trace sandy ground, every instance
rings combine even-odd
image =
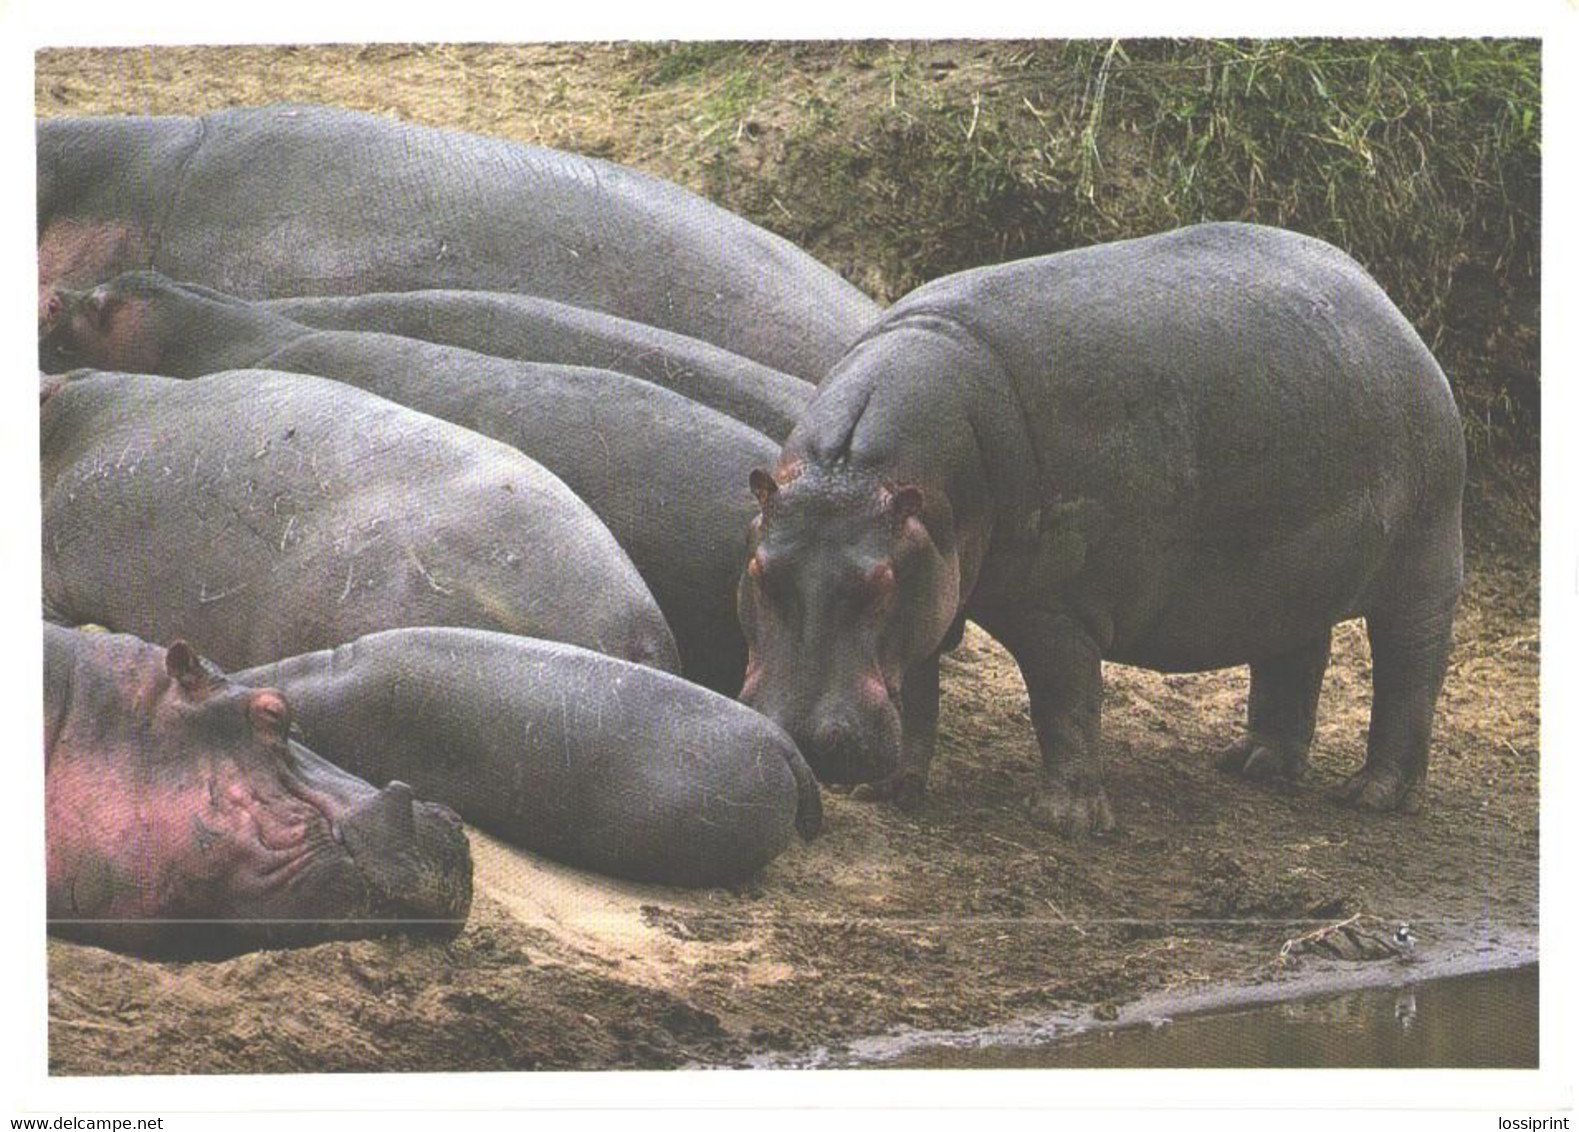
[[[1069,842],[1033,826],[1022,813],[1038,770],[1023,684],[1004,652],[974,629],[945,665],[941,747],[928,800],[915,815],[829,793],[824,835],[789,851],[743,888],[685,892],[620,884],[557,867],[473,832],[478,892],[470,925],[449,944],[387,938],[197,963],[154,963],[50,941],[50,1071],[63,1074],[663,1067],[830,1046],[896,1028],[961,1029],[1057,1010],[1091,1009],[1098,1018],[1146,993],[1203,991],[1397,962],[1382,943],[1399,921],[1410,922],[1424,952],[1500,946],[1533,933],[1537,918],[1539,621],[1534,486],[1498,487],[1497,518],[1472,531],[1471,569],[1422,807],[1385,818],[1338,809],[1319,796],[1362,761],[1369,699],[1369,653],[1359,624],[1337,630],[1309,780],[1295,793],[1267,791],[1218,774],[1210,756],[1241,732],[1246,673],[1165,676],[1109,665],[1106,710],[1108,789],[1122,828],[1108,841]],[[671,108],[670,126],[614,110],[620,47],[295,51],[54,52],[39,57],[38,112],[171,112],[288,98],[342,103],[599,153],[687,181],[665,163],[667,131],[704,129]],[[1285,944],[1357,916],[1329,945]]]
[[[1318,798],[1363,757],[1368,652],[1357,624],[1339,630],[1309,782],[1295,794],[1274,793],[1221,776],[1208,756],[1238,730],[1246,679],[1239,671],[1180,677],[1109,667],[1109,788],[1123,828],[1111,841],[1073,843],[1031,826],[1020,808],[1036,777],[1036,752],[1022,685],[1006,654],[974,630],[946,667],[942,747],[930,797],[915,816],[829,794],[824,835],[789,851],[743,889],[685,892],[617,883],[549,864],[473,831],[478,892],[470,925],[448,945],[393,938],[249,955],[218,963],[151,963],[51,940],[50,1062],[53,1072],[81,1073],[646,1067],[742,1062],[749,1054],[830,1046],[897,1027],[957,1029],[1058,1010],[1093,1007],[1097,1017],[1149,991],[1199,991],[1395,961],[1380,944],[1399,921],[1410,922],[1424,954],[1510,944],[1534,932],[1537,906],[1537,629],[1534,578],[1511,567],[1483,564],[1473,573],[1439,719],[1435,763],[1420,811],[1388,817],[1350,813]],[[1337,956],[1284,943],[1359,914],[1360,940],[1335,937]]]

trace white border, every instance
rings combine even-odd
[[[1112,1071],[1029,1070],[534,1074],[48,1079],[44,1063],[45,979],[43,917],[41,793],[38,633],[37,460],[34,343],[25,318],[36,251],[25,235],[32,214],[32,51],[40,46],[211,42],[540,41],[565,39],[1082,36],[1179,34],[1538,35],[1546,41],[1544,290],[1548,313],[1571,305],[1575,238],[1573,173],[1579,0],[1442,1],[1397,12],[1371,0],[1330,0],[1314,7],[1216,2],[986,8],[976,3],[889,5],[816,2],[778,5],[547,4],[515,17],[475,3],[344,5],[289,0],[250,5],[83,0],[15,4],[0,0],[0,150],[7,158],[0,185],[6,222],[0,231],[0,337],[8,364],[0,389],[0,626],[7,765],[4,866],[6,893],[6,1115],[225,1112],[224,1118],[168,1119],[165,1127],[329,1125],[328,1113],[354,1109],[402,1126],[465,1110],[467,1126],[520,1125],[513,1109],[717,1109],[701,1124],[817,1119],[797,1109],[998,1110],[992,1119],[1020,1123],[1030,1110],[1063,1109],[1083,1123],[1109,1123],[1111,1105],[1142,1119],[1172,1109],[1211,1110],[1213,1126],[1331,1127],[1333,1119],[1379,1127],[1394,1109],[1430,1110],[1433,1125],[1496,1129],[1496,1117],[1572,1108],[1572,863],[1574,695],[1574,618],[1579,570],[1574,518],[1573,369],[1573,325],[1549,314],[1544,327],[1545,458],[1543,556],[1542,1071]]]

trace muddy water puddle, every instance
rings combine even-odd
[[[1536,1068],[1538,1064],[1538,967],[1530,967],[1223,1010],[1085,1032],[1039,1045],[918,1048],[883,1064],[909,1068],[1179,1068],[1183,1067],[1254,1068]]]
[[[1539,971],[1532,948],[1517,959],[1504,951],[1499,965],[1476,968],[1459,963],[1424,966],[1415,976],[1344,989],[1320,989],[1328,980],[1316,980],[1299,996],[1271,998],[1255,988],[1243,988],[1210,1005],[1200,999],[1159,997],[1125,1009],[1117,1021],[1104,1023],[1088,1017],[1062,1016],[965,1033],[903,1033],[857,1041],[849,1046],[792,1059],[798,1067],[948,1069],[995,1068],[1539,1068]]]

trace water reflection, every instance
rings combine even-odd
[[[1114,1067],[1147,1068],[1178,1067],[1341,1068],[1386,1067],[1493,1068],[1534,1068],[1538,1066],[1538,966],[1434,980],[1411,985],[1192,1015],[1164,1024],[1150,1024],[1082,1034],[1035,1047],[943,1048],[915,1050],[888,1064],[913,1068]]]

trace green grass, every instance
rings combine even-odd
[[[692,82],[702,98],[692,114],[711,196],[840,265],[886,301],[948,271],[1216,219],[1268,223],[1317,235],[1345,249],[1375,275],[1437,353],[1455,384],[1473,448],[1507,437],[1532,445],[1538,437],[1541,111],[1540,44],[1530,40],[1149,40],[976,44],[854,42],[835,45],[685,44],[650,56],[648,81]],[[774,133],[771,161],[736,151],[742,125],[765,108]]]

